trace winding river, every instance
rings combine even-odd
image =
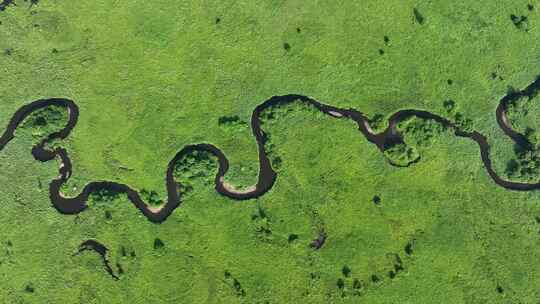
[[[412,116],[433,120],[454,131],[455,136],[468,138],[476,142],[480,149],[481,159],[489,175],[496,184],[507,189],[524,191],[540,189],[540,183],[529,184],[505,180],[494,171],[490,157],[488,143],[485,136],[475,131],[469,132],[462,129],[452,121],[427,111],[408,109],[398,111],[388,118],[388,128],[377,134],[370,128],[367,116],[357,110],[338,108],[302,95],[291,94],[282,96],[274,96],[260,104],[253,111],[251,117],[251,129],[258,146],[259,171],[257,184],[253,188],[243,191],[235,191],[223,181],[229,167],[229,161],[220,149],[209,143],[189,145],[180,150],[168,164],[165,179],[168,196],[165,204],[159,208],[152,207],[145,203],[138,191],[125,184],[107,181],[97,181],[88,183],[78,196],[69,198],[62,195],[61,186],[68,181],[72,172],[72,165],[67,151],[63,148],[47,149],[46,144],[52,140],[65,139],[77,124],[79,113],[79,109],[75,102],[68,99],[56,98],[38,100],[23,106],[13,115],[0,139],[0,152],[14,138],[17,127],[34,111],[53,105],[64,107],[68,112],[68,122],[62,130],[49,135],[32,148],[34,158],[43,162],[58,158],[60,162],[59,175],[49,183],[49,196],[54,207],[63,214],[77,214],[86,209],[89,196],[92,192],[102,189],[117,193],[125,193],[130,201],[141,211],[148,220],[158,223],[164,221],[181,203],[181,196],[179,190],[179,183],[174,180],[174,164],[185,155],[195,150],[208,152],[218,159],[219,167],[215,179],[215,190],[224,196],[237,200],[257,198],[270,190],[276,181],[277,175],[264,148],[267,137],[261,126],[260,114],[266,109],[295,102],[303,102],[336,119],[350,119],[356,123],[361,134],[382,152],[388,147],[397,143],[403,143],[403,137],[397,129],[398,122]],[[540,90],[540,77],[523,90],[510,93],[502,98],[496,110],[496,119],[502,131],[517,144],[523,146],[530,145],[525,136],[513,130],[507,118],[506,113],[509,103],[525,96],[535,96]]]

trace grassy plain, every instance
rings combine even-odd
[[[418,124],[406,138],[421,160],[407,168],[394,168],[376,148],[367,142],[350,122],[329,118],[301,104],[276,110],[279,115],[263,124],[279,176],[273,189],[259,199],[239,202],[218,195],[209,181],[215,169],[213,160],[198,155],[184,162],[191,170],[178,170],[178,180],[190,180],[183,203],[164,224],[151,224],[122,195],[111,201],[93,200],[89,209],[76,216],[60,215],[50,204],[46,184],[58,174],[56,162],[38,163],[30,154],[31,145],[50,128],[27,125],[0,155],[0,303],[538,303],[540,299],[540,192],[510,192],[495,185],[484,170],[476,144],[415,120],[402,127]],[[80,119],[70,138],[60,143],[68,149],[75,169],[65,192],[75,194],[89,181],[105,179],[126,183],[145,192],[156,203],[165,198],[164,175],[168,161],[186,144],[209,142],[221,148],[232,163],[227,180],[240,188],[252,185],[257,180],[257,149],[248,124],[252,109],[270,96],[294,93],[307,95],[328,104],[359,109],[383,126],[385,118],[400,109],[412,108],[428,110],[456,121],[458,117],[488,137],[496,170],[504,176],[512,159],[520,157],[496,124],[495,109],[508,88],[523,88],[540,74],[540,1],[520,1],[374,1],[102,1],[41,0],[35,5],[20,0],[0,11],[0,126],[4,126],[21,105],[40,98],[63,97],[72,99],[80,106]],[[80,243],[92,237],[110,247],[110,261],[120,280],[113,281],[94,252],[74,255]],[[521,108],[511,113],[517,130],[538,129],[538,106],[531,101],[525,118]],[[329,238],[319,251],[308,245],[323,229]],[[48,113],[59,121],[64,116]],[[539,174],[526,177],[538,181]]]

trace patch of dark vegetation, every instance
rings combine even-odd
[[[448,79],[447,82],[448,85],[453,85],[453,80],[452,79]]]
[[[394,258],[393,266],[394,268],[393,272],[397,275],[398,274],[404,270],[403,262],[399,254],[393,254]]]
[[[275,169],[280,169],[282,165],[282,158],[277,154],[276,149],[276,145],[273,143],[272,138],[272,134],[268,133],[265,133],[266,137],[265,148],[265,150],[271,162],[272,168]]]
[[[445,126],[433,120],[415,117],[409,119],[398,124],[398,130],[403,134],[405,142],[415,147],[430,147],[436,138],[445,131]],[[448,112],[452,112],[455,106],[451,100],[447,100],[444,105]]]
[[[379,49],[379,51],[378,49],[379,55],[384,55],[384,53],[385,53],[383,49]]]
[[[66,108],[54,105],[42,108],[33,112],[26,118],[22,124],[22,127],[26,129],[31,129],[31,134],[34,139],[38,139],[44,137],[44,136],[60,130],[64,127],[68,120]]]
[[[345,265],[341,270],[342,276],[336,280],[336,286],[341,297],[346,298],[350,296],[355,296],[353,297],[361,296],[361,292],[363,288],[364,283],[363,285],[362,281],[357,278],[352,278],[352,272],[349,267]]]
[[[274,155],[269,153],[271,161],[271,164],[274,169],[278,169],[280,168],[282,164],[282,160],[281,157]]]
[[[225,270],[224,273],[225,281],[232,289],[236,296],[240,297],[244,297],[246,296],[246,292],[245,291],[242,287],[241,283],[235,278],[232,275],[229,271]]]
[[[233,288],[237,296],[245,297],[244,296],[246,295],[245,291],[242,287],[240,282],[236,279],[233,279]]]
[[[384,36],[383,39],[386,46],[387,44],[387,47],[390,43],[390,38],[388,36]]]
[[[165,247],[165,246],[164,242],[160,239],[159,238],[155,238],[153,244],[153,248],[156,250],[160,249]]]
[[[231,116],[223,116],[218,119],[218,126],[219,126],[228,130],[232,131],[236,131],[242,129],[246,129],[248,125],[245,121],[241,120],[239,116],[235,115]]]
[[[120,276],[124,274],[124,270],[121,264],[117,262],[116,264],[116,268],[117,266],[119,276]]]
[[[290,52],[291,46],[289,43],[286,42],[284,43],[283,44],[283,49],[288,52],[289,50]]]
[[[397,275],[403,271],[404,271],[404,266],[400,256],[398,255],[400,254],[388,254],[392,260],[392,262],[393,266],[391,270],[388,271],[388,276],[391,280],[392,279],[396,278]]]
[[[29,6],[30,8],[35,5],[39,4],[39,1],[41,0],[24,0],[24,2],[30,2],[30,6]]]
[[[446,100],[443,102],[443,106],[448,113],[450,113],[454,112],[456,106],[454,101],[449,99],[450,100]]]
[[[381,200],[380,196],[376,195],[372,198],[372,202],[376,205],[380,205],[381,204]]]
[[[272,220],[267,214],[265,210],[258,204],[256,212],[252,214],[251,219],[253,224],[253,228],[258,239],[265,242],[268,242],[272,240],[272,233],[271,226]],[[289,239],[290,241],[290,236]]]
[[[510,18],[515,27],[520,30],[527,32],[529,30],[528,27],[528,17],[523,15],[519,16],[516,15],[511,13]]]
[[[14,1],[15,0],[2,0],[2,2],[0,2],[0,11],[5,11],[5,9],[11,5],[15,6],[16,5]]]
[[[215,19],[215,24],[219,24],[221,22],[221,18],[217,17]]]
[[[527,8],[529,11],[533,11],[535,8],[536,7],[532,4],[528,4],[527,7]]]
[[[525,96],[514,100],[508,103],[506,115],[512,127],[522,134],[521,138],[523,142],[515,145],[514,150],[516,157],[507,163],[506,172],[508,177],[531,182],[538,182],[540,179],[540,133],[536,130],[540,126],[536,117],[537,112],[540,107],[538,107],[538,96]]]
[[[260,114],[261,125],[277,126],[279,121],[280,120],[286,118],[290,115],[295,112],[310,113],[308,114],[316,113],[315,107],[304,101],[299,100],[294,103],[284,103],[282,104],[278,103],[270,107],[264,109]],[[283,163],[281,158],[278,154],[278,146],[280,147],[283,145],[276,145],[276,142],[273,138],[273,134],[265,131],[263,140],[266,153],[271,162],[272,168],[279,170]]]
[[[502,294],[504,293],[504,290],[499,284],[496,288],[497,293]]]
[[[351,269],[346,265],[342,267],[342,273],[345,277],[349,277],[351,273]]]
[[[533,123],[537,122],[534,109],[538,110],[538,101],[537,96],[526,97],[526,96],[512,101],[508,103],[508,107],[506,113],[506,115],[512,127],[516,129],[523,134],[527,142],[526,145],[529,150],[533,150],[540,147],[540,136],[537,130],[539,125]],[[532,125],[528,125],[527,122],[532,123]]]
[[[357,291],[361,289],[362,289],[362,285],[363,285],[359,279],[355,278],[354,280],[353,278],[353,283],[352,285],[353,289]]]
[[[420,12],[417,8],[413,8],[413,11],[414,19],[417,23],[421,25],[424,24],[425,20],[425,18]]]
[[[2,0],[2,2],[0,2],[0,11],[4,11],[10,6],[16,6],[16,4],[14,0]],[[31,8],[33,6],[38,4],[39,2],[39,0],[24,0],[24,2],[30,2],[30,4],[29,8]]]
[[[297,33],[301,33],[301,28],[299,27],[297,27],[296,30]]]
[[[449,114],[450,118],[453,118],[455,126],[462,131],[468,132],[472,132],[474,127],[473,121],[461,113],[457,111],[457,105],[454,100],[448,99],[443,102],[443,106],[447,113]],[[442,127],[441,132],[445,128],[441,126]]]
[[[464,114],[457,112],[454,116],[454,122],[457,127],[461,130],[467,132],[472,132],[474,129],[474,125],[472,119],[467,118]]]
[[[25,292],[30,293],[34,293],[35,291],[35,289],[32,283],[28,283],[25,287]]]
[[[59,52],[58,49],[54,48],[53,48],[51,52],[54,54],[57,54]]]
[[[405,265],[401,257],[398,253],[389,253],[385,255],[391,266],[380,273],[373,273],[367,277],[367,283],[359,279],[353,275],[353,271],[346,265],[342,267],[341,272],[342,276],[338,277],[336,280],[337,293],[343,298],[351,296],[355,297],[364,295],[369,289],[369,287],[375,287],[380,284],[385,280],[385,276],[380,274],[385,272],[390,280],[396,279],[401,273],[405,271]],[[405,248],[409,247],[407,244]],[[412,250],[410,252],[412,255]],[[312,278],[313,280],[313,273]]]
[[[339,278],[336,283],[336,285],[338,288],[339,289],[343,290],[345,286],[345,283],[343,279],[341,278]]]
[[[66,116],[64,115],[65,111],[63,108],[56,106],[50,106],[39,110],[33,113],[27,118],[25,122],[25,126],[37,127],[41,127],[58,122],[65,120]]]
[[[179,189],[181,193],[188,193],[192,191],[197,184],[206,187],[213,184],[218,165],[216,158],[206,151],[192,150],[182,156],[180,160],[175,163],[173,173],[174,177],[180,184]]]
[[[252,214],[251,218],[252,220],[253,221],[261,219],[267,219],[267,216],[265,211],[262,207],[258,205],[256,213]]]
[[[122,257],[126,257],[127,255],[127,251],[126,247],[122,246],[120,246],[120,253]]]
[[[313,113],[317,113],[315,107],[308,102],[304,100],[299,99],[294,101],[294,103],[289,102],[285,103],[276,103],[271,106],[264,109],[259,115],[261,121],[261,125],[270,124],[281,119],[286,117],[291,114],[296,112]]]
[[[140,192],[142,199],[150,205],[154,206],[158,206],[163,204],[163,200],[159,197],[159,195],[156,191],[152,190],[148,190],[143,188]]]
[[[291,243],[297,240],[300,237],[296,234],[290,234],[288,237],[288,243]]]
[[[111,211],[107,210],[106,210],[104,214],[105,219],[108,220],[112,220],[112,215]]]
[[[496,72],[492,72],[491,75],[490,74],[492,80],[497,80],[497,79],[501,81],[505,80],[503,79],[505,78],[497,73],[499,72],[494,71]]]
[[[404,248],[404,252],[409,256],[411,256],[413,253],[414,246],[414,242],[411,241],[406,244]]]
[[[416,148],[409,146],[404,143],[395,143],[385,148],[384,154],[391,163],[393,165],[400,167],[407,167],[419,161],[420,159],[420,155],[416,149]]]
[[[384,116],[381,114],[374,114],[370,119],[369,117],[369,122],[368,120],[370,126],[373,130],[377,131],[383,128],[384,126]]]
[[[540,178],[540,150],[530,150],[524,149],[520,147],[516,147],[516,158],[509,161],[506,168],[506,173],[509,177],[524,180],[531,182],[537,182]]]
[[[103,189],[98,189],[94,191],[90,194],[92,201],[102,203],[112,202],[113,201],[119,197],[119,194],[116,192],[108,189],[102,188]]]

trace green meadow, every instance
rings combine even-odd
[[[163,224],[151,223],[124,195],[92,194],[88,209],[76,215],[62,215],[51,204],[47,184],[58,175],[58,161],[37,162],[31,154],[32,145],[64,126],[69,113],[59,107],[49,107],[29,116],[16,132],[16,136],[0,153],[0,303],[463,303],[540,304],[540,191],[510,191],[495,184],[485,170],[477,144],[429,120],[412,118],[398,124],[406,142],[381,153],[350,120],[333,118],[303,103],[270,108],[262,116],[262,128],[269,137],[265,147],[279,176],[271,190],[257,199],[238,201],[222,196],[213,189],[218,160],[202,151],[188,155],[175,164],[174,177],[181,183],[182,203]],[[0,134],[19,107],[41,98],[71,98],[80,107],[79,121],[68,138],[50,144],[66,148],[73,164],[73,175],[63,189],[66,196],[76,196],[88,182],[105,180],[127,184],[138,190],[149,204],[157,206],[166,201],[165,174],[169,161],[187,144],[210,143],[222,150],[231,163],[225,181],[241,190],[256,184],[259,169],[257,145],[249,124],[254,107],[275,95],[300,94],[340,108],[353,108],[368,115],[373,130],[384,130],[389,116],[403,108],[429,111],[487,136],[495,171],[507,180],[540,183],[540,97],[525,98],[510,105],[508,115],[512,128],[525,135],[532,145],[526,149],[514,145],[498,126],[494,112],[507,92],[523,89],[540,75],[540,0],[432,0],[301,1],[297,0],[232,1],[4,0],[0,3]],[[106,272],[102,259],[95,251],[78,252],[79,245],[90,238],[108,246],[108,259],[118,281]],[[320,250],[309,246],[322,232],[328,237]]]

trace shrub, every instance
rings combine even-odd
[[[514,159],[508,162],[506,170],[506,173],[509,177],[524,180],[528,182],[537,182],[540,178],[540,151],[536,150],[526,150],[522,151],[518,151],[516,159]]]
[[[154,206],[158,206],[163,204],[163,200],[161,199],[160,198],[157,192],[153,190],[147,190],[143,188],[140,192],[141,195],[144,201],[145,201],[150,205]]]
[[[105,203],[113,201],[119,197],[119,193],[106,189],[100,189],[94,191],[90,194],[90,198],[95,202]]]

